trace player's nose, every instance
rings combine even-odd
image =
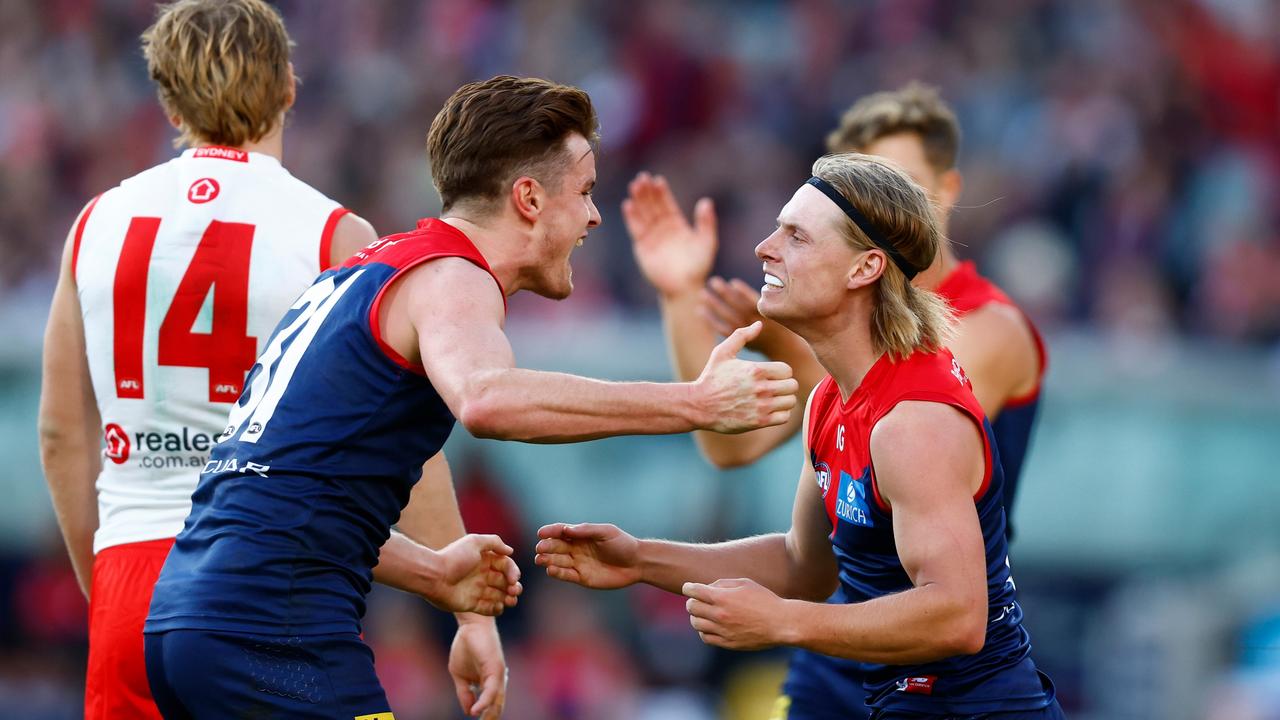
[[[777,253],[777,240],[780,235],[781,230],[776,230],[757,245],[755,249],[756,256],[763,261],[768,262],[780,262],[780,257]]]
[[[592,196],[588,198],[589,210],[588,229],[594,228],[598,226],[602,223],[602,218]]]

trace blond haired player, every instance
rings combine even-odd
[[[945,238],[934,261],[913,280],[914,285],[934,290],[952,305],[958,316],[957,331],[949,346],[973,382],[974,392],[992,423],[1006,482],[1004,497],[1006,513],[1012,508],[1039,402],[1040,385],[1048,361],[1044,346],[1034,326],[999,288],[978,273],[972,262],[961,262]],[[708,279],[716,251],[715,215],[707,199],[697,205],[694,226],[687,224],[663,179],[640,176],[632,185],[631,198],[624,208],[637,259],[645,275],[659,291],[663,317],[677,370],[682,376],[696,370],[715,342],[715,334],[761,319],[756,307],[760,294],[741,280]],[[956,165],[961,132],[954,113],[933,88],[912,82],[901,88],[865,96],[850,107],[826,142],[831,152],[857,151],[888,159],[907,172],[927,193],[944,238],[963,183]],[[793,656],[776,715],[794,720],[848,720],[867,716],[862,689],[863,672],[858,663],[799,650]],[[696,437],[703,454],[720,468],[750,464],[800,431],[800,419],[795,416],[790,423],[731,437],[699,432]],[[752,347],[793,367],[803,393],[809,393],[825,373],[804,340],[777,324],[768,321]]]
[[[1062,718],[1051,683],[1035,668],[1008,564],[1003,499],[1004,479],[991,429],[961,366],[943,345],[949,336],[951,313],[940,296],[909,283],[935,258],[941,237],[925,192],[895,167],[865,154],[825,156],[779,214],[777,229],[756,247],[765,278],[758,310],[804,339],[827,372],[810,396],[804,418],[804,448],[790,531],[713,544],[686,544],[636,539],[611,525],[551,525],[540,528],[535,562],[555,578],[595,588],[613,588],[641,582],[686,595],[691,624],[706,644],[745,651],[784,644],[870,664],[862,681],[875,720],[943,719],[1052,720]],[[839,587],[840,603],[822,602]]]
[[[163,107],[188,148],[181,156],[135,176],[90,201],[77,218],[67,240],[46,336],[40,423],[42,459],[58,519],[80,584],[90,599],[90,647],[86,694],[86,718],[158,718],[145,675],[142,630],[156,576],[189,511],[192,490],[260,347],[279,319],[317,274],[377,238],[370,225],[288,173],[281,165],[284,115],[294,101],[295,81],[289,57],[290,41],[278,13],[261,0],[186,0],[163,7],[143,38],[143,49]],[[518,590],[508,548],[494,537],[468,537],[439,554],[398,535],[383,548],[379,580],[424,595],[449,610],[499,612]],[[485,682],[487,704],[501,703],[502,659],[493,624],[466,616],[454,660],[459,685]],[[434,507],[430,524],[417,498],[405,525],[436,528],[418,537],[442,545],[462,533],[442,456],[417,494]]]

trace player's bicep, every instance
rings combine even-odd
[[[411,321],[416,331],[422,364],[434,387],[456,417],[462,418],[466,400],[476,395],[495,374],[514,367],[513,351],[503,330],[504,301],[496,283],[487,272],[466,260],[458,258],[443,258],[428,263],[414,270],[412,276],[407,278]]]
[[[871,441],[872,458],[880,494],[891,507],[895,542],[902,565],[916,588],[940,582],[963,603],[985,605],[985,548],[973,495],[981,484],[985,471],[985,454],[977,425],[969,418],[950,405],[928,402],[903,402],[881,420],[873,431]]]
[[[67,238],[45,332],[42,361],[42,388],[39,415],[39,425],[44,436],[66,439],[70,433],[79,438],[96,438],[100,421],[89,372],[80,304],[72,271],[75,248],[73,230]]]

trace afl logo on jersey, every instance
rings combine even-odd
[[[127,434],[119,424],[109,423],[104,428],[104,434],[106,447],[105,454],[111,461],[117,464],[123,464],[128,460],[130,452],[130,442]]]
[[[188,200],[193,203],[198,204],[206,203],[216,198],[220,192],[220,186],[218,182],[212,178],[202,178],[193,182],[188,191]]]
[[[826,462],[819,462],[814,467],[817,483],[822,493],[824,500],[828,493],[830,486],[830,481],[831,475],[829,467]]]

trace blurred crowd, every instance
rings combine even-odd
[[[285,139],[285,167],[391,233],[439,210],[424,151],[426,129],[445,98],[463,82],[502,73],[542,76],[587,88],[601,115],[601,148],[596,198],[605,222],[574,255],[576,295],[559,307],[521,297],[511,312],[575,318],[652,312],[653,295],[634,266],[618,208],[628,180],[641,169],[665,173],[688,210],[698,196],[714,197],[721,221],[719,272],[755,280],[760,273],[751,248],[772,229],[776,212],[804,178],[841,112],[861,95],[918,79],[938,86],[959,115],[964,134],[960,162],[967,183],[950,230],[960,256],[975,259],[1047,328],[1083,327],[1110,337],[1156,341],[1181,336],[1280,349],[1280,4],[1270,0],[938,0],[646,1],[281,0],[302,84]],[[151,0],[0,1],[0,320],[45,316],[66,231],[87,199],[176,152],[142,60],[138,37],[155,13]],[[704,648],[688,630],[680,599],[644,590],[610,594],[604,604],[586,601],[579,591],[542,583],[504,624],[512,670],[510,718],[755,718],[776,688],[779,656],[727,656]],[[41,551],[0,556],[0,717],[78,718],[85,610],[57,535]],[[405,596],[384,590],[372,599],[368,635],[399,718],[454,717],[456,708],[445,670],[449,624]],[[460,496],[470,529],[527,542],[532,531],[478,462],[471,462]],[[1070,711],[1082,686],[1075,658],[1053,670]],[[1051,649],[1055,631],[1068,641],[1075,628],[1037,630]],[[1279,610],[1254,631],[1274,639]]]
[[[571,315],[647,310],[653,298],[634,268],[617,207],[628,179],[641,168],[665,173],[688,206],[700,195],[716,198],[722,218],[722,272],[755,277],[751,247],[771,229],[775,212],[803,178],[842,109],[865,93],[920,79],[937,85],[957,109],[964,131],[961,164],[968,183],[951,230],[962,256],[975,258],[1046,324],[1085,325],[1126,336],[1206,335],[1247,344],[1280,340],[1280,9],[1270,0],[921,0],[592,3],[580,0],[514,2],[285,0],[279,3],[297,45],[293,62],[303,83],[286,139],[286,164],[294,173],[370,219],[385,234],[438,210],[423,149],[426,130],[444,98],[463,82],[505,72],[543,76],[588,88],[601,114],[602,147],[597,197],[606,221],[575,256],[579,298],[564,309]],[[65,231],[86,199],[173,153],[171,132],[154,99],[137,42],[154,11],[150,0],[49,0],[0,4],[0,254],[0,300],[23,292],[44,303]]]

